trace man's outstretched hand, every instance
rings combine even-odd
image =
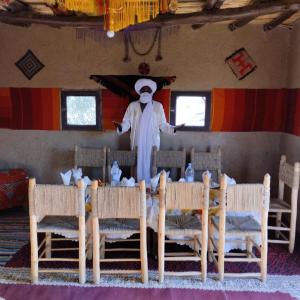
[[[122,127],[121,123],[119,123],[115,121],[113,121],[113,123],[116,127],[116,129],[117,127],[119,131],[122,132]]]
[[[185,124],[179,124],[181,125],[174,126],[174,132],[177,132],[175,131],[180,130],[184,128],[185,126]]]

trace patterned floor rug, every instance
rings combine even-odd
[[[6,264],[13,256],[20,249],[25,245],[28,244],[29,236],[29,223],[28,212],[25,212],[22,208],[17,210],[7,210],[0,213],[0,266]]]
[[[30,268],[6,268],[0,267],[0,296],[7,300],[14,299],[81,299],[74,288],[85,288],[81,296],[85,299],[99,299],[95,296],[104,296],[103,289],[111,287],[111,293],[102,299],[152,299],[155,297],[167,299],[199,299],[203,295],[207,299],[264,299],[281,300],[300,299],[300,275],[295,275],[291,276],[269,275],[266,283],[262,283],[256,279],[226,279],[222,282],[215,280],[215,274],[209,274],[207,281],[203,284],[199,278],[192,277],[182,278],[166,276],[163,285],[158,282],[158,275],[157,271],[149,271],[149,282],[143,285],[139,275],[114,276],[106,275],[102,276],[100,285],[93,285],[92,280],[92,270],[87,269],[87,283],[83,285],[78,284],[78,275],[65,273],[59,274],[41,274],[39,285],[30,285]],[[40,287],[41,292],[38,298],[33,297],[36,288],[38,291]],[[56,294],[56,290],[67,286],[69,289],[61,290],[62,295]],[[121,293],[116,293],[116,290],[112,288],[118,288]],[[26,289],[31,289],[28,295]],[[23,289],[23,293],[17,294]],[[91,293],[91,297],[86,296]],[[94,290],[94,294],[90,290]]]

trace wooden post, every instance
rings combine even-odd
[[[34,191],[36,185],[36,181],[34,177],[29,180],[29,193],[28,191],[29,201],[30,224],[30,234],[31,256],[31,279],[32,283],[37,283],[38,281],[38,250],[37,229],[37,218],[35,210],[35,206]]]
[[[45,235],[46,242],[45,245],[46,250],[45,255],[46,258],[51,258],[51,251],[52,245],[51,236],[51,232],[46,232]]]
[[[30,216],[30,234],[31,254],[31,279],[32,283],[37,283],[38,281],[38,249],[37,230],[37,220],[36,216]]]
[[[253,250],[253,244],[250,236],[247,236],[246,239],[246,246],[247,254],[247,258],[251,258],[252,248]]]
[[[208,217],[209,197],[209,184],[210,180],[207,174],[204,178],[204,191],[203,196],[204,198],[202,204],[203,202],[202,215],[202,231],[201,260],[201,273],[202,281],[204,282],[206,281],[207,273],[207,262],[208,232]]]
[[[98,204],[97,206],[98,201],[97,192],[98,184],[96,180],[94,180],[91,185],[92,197],[91,202],[92,200],[92,225],[93,247],[93,280],[95,284],[99,284],[100,282],[100,269],[99,240],[100,236],[99,235],[99,231],[98,210]]]
[[[85,237],[85,216],[79,216],[79,265],[80,279],[80,283],[83,284],[86,282],[86,256],[85,252],[86,248]]]
[[[214,248],[213,244],[211,240],[214,236],[214,225],[212,224],[211,217],[209,217],[208,222],[208,255],[209,253],[208,258],[209,262],[213,262]]]
[[[299,188],[300,166],[300,165],[297,161],[294,166],[294,179],[292,191],[291,196],[291,218],[290,223],[289,248],[289,252],[293,254],[295,242],[296,227],[297,211],[298,192]]]
[[[158,231],[158,261],[159,277],[159,281],[161,284],[164,280],[164,270],[165,244],[165,199],[166,179],[166,175],[165,171],[163,171],[160,176],[159,198],[159,210]]]
[[[99,225],[98,218],[93,216],[92,220],[93,228],[93,280],[95,284],[99,284],[100,282],[100,266],[99,243],[99,237],[100,239],[99,232]]]
[[[260,262],[261,270],[261,279],[264,283],[265,282],[267,275],[267,265],[268,243],[268,216],[270,197],[270,176],[271,175],[267,174],[264,177],[264,193],[263,206],[261,216],[261,228],[262,232],[261,257],[261,264]]]
[[[141,261],[142,281],[144,283],[148,283],[148,270],[147,249],[147,238],[146,227],[147,229],[146,220],[146,190],[145,181],[141,181],[140,184],[141,201],[140,226],[140,257]]]
[[[219,279],[222,281],[224,278],[224,264],[225,248],[225,244],[226,222],[226,199],[227,181],[225,175],[223,175],[222,177],[221,175],[220,190],[220,196],[219,225],[219,231],[218,252],[218,265]]]
[[[84,183],[82,179],[78,181],[79,196],[78,194],[79,210],[79,218],[78,216],[79,222],[79,280],[82,285],[86,282],[86,252],[85,254],[86,249],[86,245],[85,238],[86,240],[85,219],[85,198]]]
[[[276,225],[277,227],[281,227],[282,212],[277,212],[276,215]],[[275,232],[275,236],[278,240],[280,236],[280,230],[276,230]]]

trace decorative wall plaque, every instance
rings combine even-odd
[[[15,64],[26,77],[30,80],[31,80],[33,76],[35,76],[43,67],[44,69],[44,64],[35,56],[31,50],[28,50],[23,57],[18,60]]]

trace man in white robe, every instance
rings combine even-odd
[[[135,90],[140,96],[139,100],[130,103],[128,107],[121,123],[113,122],[117,127],[117,131],[120,135],[131,129],[130,138],[130,143],[132,151],[137,145],[138,149],[137,174],[138,181],[145,180],[149,184],[151,176],[150,178],[151,157],[152,147],[156,146],[158,150],[160,147],[160,131],[169,134],[174,134],[175,130],[183,126],[171,126],[166,120],[162,104],[151,99],[157,88],[157,86],[155,82],[149,79],[139,79],[135,85]]]

